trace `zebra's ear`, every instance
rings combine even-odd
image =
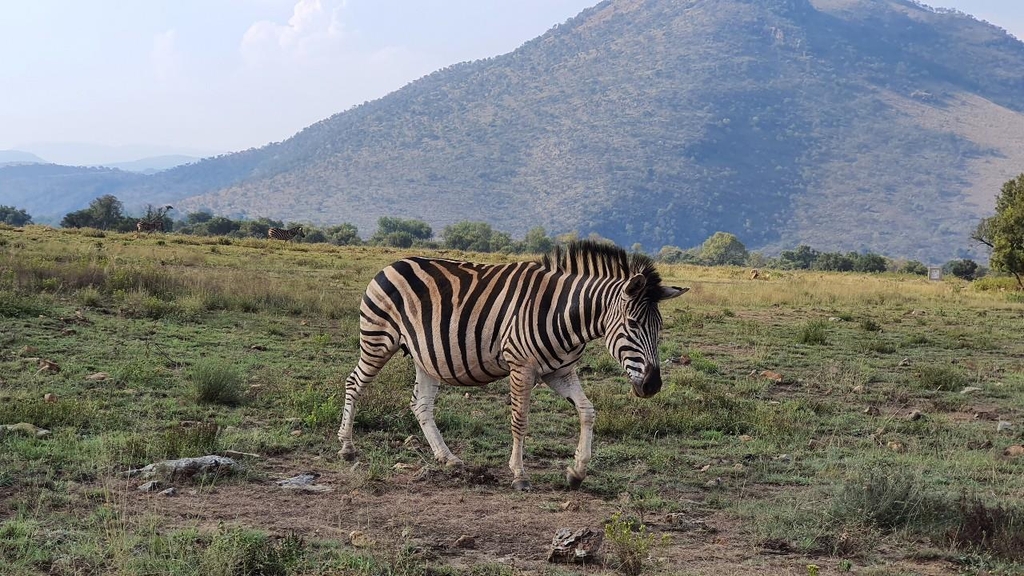
[[[690,290],[690,287],[675,287],[661,286],[661,295],[660,300],[666,300],[678,297]]]
[[[626,298],[635,298],[644,290],[647,280],[645,274],[639,273],[631,277],[623,289],[623,293]]]

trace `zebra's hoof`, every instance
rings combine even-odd
[[[513,481],[512,486],[514,490],[523,492],[530,491],[532,487],[529,481],[525,479],[517,479]]]
[[[343,447],[338,453],[340,457],[346,461],[353,462],[359,455],[359,451],[351,447]]]
[[[566,473],[566,480],[568,485],[571,490],[577,490],[582,486],[583,478],[576,476],[575,472],[571,469],[568,469]]]
[[[447,469],[460,469],[464,467],[463,461],[457,457],[453,455],[448,456],[443,458],[438,459],[440,463]]]

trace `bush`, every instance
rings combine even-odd
[[[636,575],[642,573],[643,563],[647,558],[650,550],[657,542],[655,535],[647,532],[646,527],[642,523],[623,518],[621,513],[615,513],[605,525],[605,538],[617,561],[616,568],[627,575]]]
[[[816,345],[825,345],[828,343],[827,334],[827,322],[820,320],[814,320],[806,323],[801,329],[798,337],[798,341],[803,344]]]
[[[919,382],[923,388],[929,390],[952,391],[957,391],[963,388],[967,383],[967,377],[961,370],[945,366],[934,366],[926,365],[920,367],[917,374]]]
[[[191,369],[188,376],[197,402],[220,404],[230,406],[238,405],[242,398],[242,377],[233,367],[219,362],[206,361],[197,364]]]

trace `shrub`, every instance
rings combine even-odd
[[[617,561],[616,568],[627,575],[636,575],[641,573],[644,561],[648,556],[650,550],[657,542],[655,535],[647,532],[646,528],[642,523],[629,519],[624,519],[620,513],[615,513],[605,525],[605,538]]]
[[[201,573],[212,576],[283,576],[290,573],[301,560],[304,553],[305,543],[300,537],[292,534],[277,542],[272,541],[263,533],[241,528],[225,529],[215,535],[203,555],[201,563]]]
[[[960,370],[952,367],[942,366],[924,365],[919,368],[917,376],[922,387],[929,390],[954,391],[961,390],[967,383],[967,376]]]
[[[828,343],[827,334],[827,322],[819,320],[814,320],[808,322],[802,327],[798,336],[798,342],[810,345],[825,345]]]
[[[188,376],[197,402],[220,404],[230,406],[238,405],[242,398],[242,377],[233,367],[217,362],[207,361],[196,364],[190,371]]]

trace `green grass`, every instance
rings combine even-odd
[[[435,414],[445,439],[473,473],[440,472],[421,482],[395,471],[394,464],[433,465],[429,448],[403,445],[409,435],[424,440],[409,405],[415,371],[410,359],[396,356],[361,397],[355,423],[362,462],[354,471],[335,456],[346,379],[357,357],[358,304],[365,285],[383,264],[408,253],[380,249],[236,242],[166,235],[161,240],[110,233],[100,236],[30,227],[0,234],[0,340],[0,424],[29,422],[52,430],[48,439],[0,436],[0,562],[13,574],[247,574],[468,574],[575,573],[572,568],[506,565],[484,544],[469,569],[464,558],[411,544],[399,528],[379,527],[380,547],[354,551],[336,531],[368,511],[350,510],[318,529],[294,534],[252,517],[224,526],[163,512],[158,505],[124,508],[133,488],[121,473],[154,461],[235,450],[260,454],[241,476],[187,486],[199,490],[246,490],[281,474],[310,469],[333,472],[337,500],[353,489],[382,497],[443,491],[453,497],[482,494],[526,504],[530,514],[558,514],[566,497],[563,469],[573,458],[579,426],[575,409],[543,385],[534,390],[525,456],[535,492],[517,496],[507,487],[510,438],[506,380],[478,389],[442,388]],[[580,368],[584,388],[597,408],[593,458],[582,490],[599,522],[616,510],[640,519],[660,538],[663,514],[680,511],[722,516],[731,527],[721,540],[753,570],[766,569],[760,548],[793,551],[779,561],[801,572],[810,553],[825,572],[848,560],[856,573],[883,573],[888,565],[925,550],[965,573],[1020,573],[1018,530],[1024,505],[1023,462],[1001,456],[1007,446],[1021,442],[1020,432],[997,434],[994,421],[972,418],[979,410],[1019,424],[1024,418],[1024,348],[1019,329],[1024,307],[997,290],[959,289],[912,278],[775,271],[770,281],[749,282],[732,270],[663,265],[660,272],[673,284],[693,286],[691,293],[663,305],[663,392],[648,400],[632,397],[622,371],[598,341],[588,348]],[[674,573],[653,552],[642,565],[653,574]],[[58,362],[59,374],[38,373],[36,356]],[[692,546],[694,536],[674,536],[664,547]],[[765,369],[783,374],[782,383],[758,376]],[[552,534],[526,534],[540,548]],[[287,515],[293,511],[268,504],[268,514]],[[692,359],[687,367],[667,360],[685,355]],[[911,409],[923,410],[925,419],[907,420]],[[416,525],[416,510],[396,521]],[[110,375],[105,381],[86,379],[99,371]]]

